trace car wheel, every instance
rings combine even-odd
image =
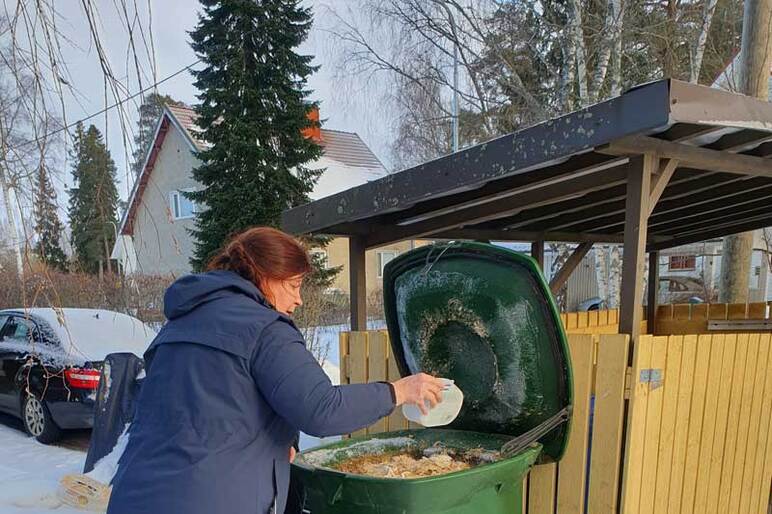
[[[26,395],[23,402],[22,409],[22,418],[26,432],[34,437],[40,442],[44,444],[50,444],[61,438],[61,430],[54,421],[46,405],[40,400],[33,395]]]

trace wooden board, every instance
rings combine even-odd
[[[640,491],[640,502],[638,512],[642,514],[654,514],[655,490],[659,471],[658,462],[661,427],[665,388],[664,383],[667,353],[668,337],[653,337],[651,352],[650,369],[653,378],[657,372],[661,375],[661,379],[652,378],[652,382],[648,383],[648,392],[645,421],[644,444],[642,464],[642,477]]]
[[[351,332],[349,336],[349,363],[350,367],[349,372],[351,383],[357,384],[368,382],[368,346],[369,332]],[[368,432],[364,429],[351,433],[352,437],[363,436]]]
[[[642,372],[651,369],[652,350],[654,345],[654,338],[650,336],[640,336],[635,343],[632,374],[632,387],[629,405],[629,413],[627,426],[626,449],[622,483],[622,490],[621,513],[626,514],[638,514],[641,498],[641,485],[643,478],[643,471],[648,397],[650,392],[650,384],[642,379]]]
[[[724,351],[719,380],[718,379],[719,389],[715,413],[716,422],[713,443],[713,449],[710,462],[709,480],[706,503],[706,514],[718,514],[718,508],[721,478],[723,467],[726,436],[729,423],[729,408],[731,392],[732,374],[734,369],[737,350],[737,334],[730,334],[725,336],[723,344]]]
[[[725,347],[724,335],[712,335],[711,340],[710,360],[708,371],[705,405],[702,432],[700,440],[697,480],[695,487],[695,499],[692,511],[702,513],[706,511],[711,476],[714,438],[717,418],[716,413],[718,407],[719,393],[722,385],[720,381]]]
[[[727,430],[724,445],[724,460],[722,466],[719,494],[718,513],[724,513],[728,512],[735,457],[740,417],[744,380],[746,369],[750,334],[739,334],[737,338],[737,343],[732,375],[729,409],[727,419]]]
[[[620,482],[620,465],[622,453],[622,440],[625,406],[624,392],[629,350],[629,337],[625,335],[604,335],[599,338],[597,357],[597,368],[595,380],[595,399],[593,420],[592,451],[590,466],[590,478],[588,496],[588,513],[616,513]]]
[[[533,466],[529,476],[528,514],[555,514],[556,487],[557,479],[557,467],[555,463]]]
[[[759,338],[758,334],[752,334],[749,339],[746,363],[746,372],[743,378],[743,391],[739,419],[737,440],[730,493],[729,512],[735,513],[739,511],[742,488],[743,472],[745,464],[752,404],[755,381],[755,372],[759,349]]]
[[[678,391],[676,409],[676,417],[670,475],[671,479],[669,484],[667,509],[663,512],[678,514],[681,510],[681,504],[683,488],[684,473],[688,443],[689,415],[691,408],[698,341],[697,335],[688,335],[683,338],[681,369],[678,386]]]
[[[572,366],[574,400],[570,434],[565,454],[559,464],[559,475],[560,479],[557,490],[557,506],[559,514],[583,514],[585,498],[585,486],[586,480],[590,400],[593,377],[593,337],[589,335],[569,335],[568,340]]]
[[[772,335],[766,334],[761,337],[761,346],[767,354],[767,361],[765,365],[765,383],[762,395],[760,418],[758,431],[759,435],[755,452],[757,456],[752,478],[749,512],[762,514],[760,506],[765,507],[769,496],[769,486],[772,481],[772,477],[767,478],[764,473],[765,462],[768,458],[767,453],[772,454],[772,397]]]
[[[755,377],[750,412],[750,420],[748,430],[748,437],[745,454],[745,463],[741,483],[739,510],[740,514],[750,513],[751,491],[754,480],[753,474],[757,457],[757,450],[759,434],[759,425],[762,406],[761,402],[766,381],[766,377],[769,373],[767,366],[767,360],[769,347],[764,337],[763,343],[759,334],[758,353],[755,362]]]
[[[388,340],[387,333],[383,331],[375,331],[369,333],[368,349],[368,373],[367,382],[387,381],[388,377],[387,368],[388,362],[387,358],[388,354]],[[388,431],[387,418],[383,418],[367,428],[367,434],[373,434]]]
[[[668,340],[666,368],[664,375],[664,396],[662,410],[662,419],[659,437],[659,451],[657,461],[656,487],[654,497],[654,512],[668,512],[668,499],[671,477],[676,425],[680,374],[683,350],[683,336],[673,336]]]
[[[693,388],[687,438],[686,458],[684,466],[684,476],[680,512],[684,514],[692,513],[694,504],[698,469],[700,445],[703,421],[712,336],[708,335],[701,335],[698,339]]]

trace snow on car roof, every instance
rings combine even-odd
[[[141,357],[156,334],[150,326],[135,318],[124,314],[106,310],[67,308],[60,309],[48,308],[31,308],[29,309],[11,309],[3,311],[21,313],[46,323],[55,334],[62,344],[63,356],[66,363],[72,363],[103,360],[108,354],[118,352],[129,352]]]

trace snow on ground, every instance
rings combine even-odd
[[[84,452],[41,444],[18,429],[4,424],[7,418],[2,418],[0,425],[0,514],[80,514],[84,512],[61,505],[56,496],[56,492],[59,480],[65,475],[82,471],[86,455]]]

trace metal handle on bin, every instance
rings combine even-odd
[[[511,457],[525,448],[568,420],[570,416],[571,407],[567,406],[557,413],[532,429],[510,440],[501,447],[500,453],[503,458]]]

